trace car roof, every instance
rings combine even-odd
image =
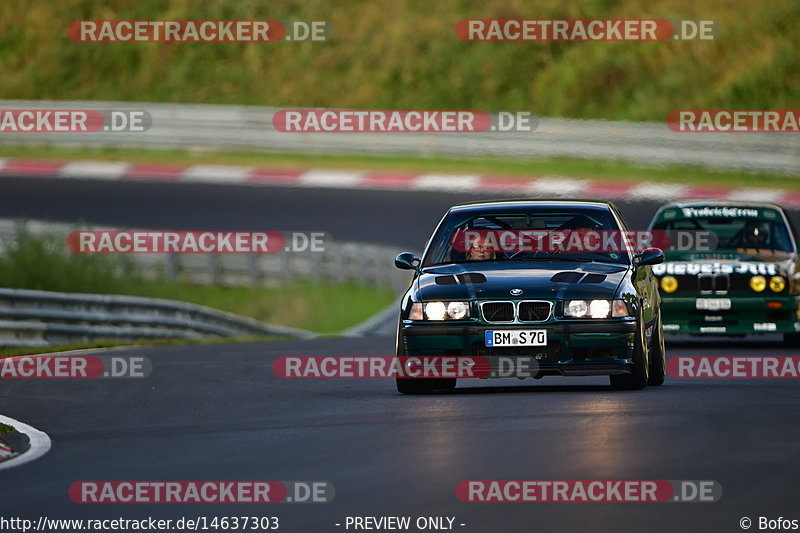
[[[507,199],[505,200],[475,201],[458,204],[450,208],[449,212],[483,212],[488,210],[507,211],[512,211],[516,209],[529,207],[532,208],[557,208],[574,207],[590,209],[594,210],[601,209],[609,210],[614,208],[613,204],[607,201],[589,200],[563,200]]]

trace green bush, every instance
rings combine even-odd
[[[65,245],[66,234],[52,233],[34,234],[28,231],[24,225],[19,225],[15,239],[7,239],[4,243],[5,250],[0,256],[0,287],[55,291],[97,293],[123,293],[140,284],[143,280],[128,257],[123,256],[76,254],[70,252]]]

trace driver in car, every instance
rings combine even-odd
[[[771,258],[780,254],[777,250],[773,250],[770,244],[770,223],[763,221],[748,221],[743,228],[740,237],[740,244],[736,249],[743,250],[748,256],[764,258]]]
[[[493,260],[497,257],[493,248],[495,247],[486,244],[486,236],[481,236],[471,242],[466,253],[466,260],[478,261]]]
[[[767,243],[769,239],[770,230],[768,222],[758,221],[748,221],[742,231],[742,246],[746,248],[768,248]]]

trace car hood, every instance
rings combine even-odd
[[[418,298],[423,301],[489,299],[527,299],[532,298],[555,299],[575,299],[612,298],[629,267],[618,264],[565,261],[520,261],[519,263],[497,262],[440,265],[423,269],[417,281],[416,287]],[[511,294],[512,289],[522,289],[522,294]]]

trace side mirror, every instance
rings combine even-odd
[[[413,253],[409,252],[403,252],[398,255],[395,259],[395,265],[398,269],[409,270],[417,270],[417,266],[419,259]]]
[[[636,266],[656,265],[664,262],[664,254],[662,250],[658,248],[648,248],[640,253],[635,255],[634,258]]]

